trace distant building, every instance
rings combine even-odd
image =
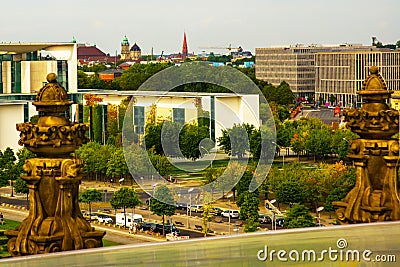
[[[315,54],[325,52],[356,51],[367,51],[374,48],[367,46],[357,45],[345,44],[347,45],[333,46],[311,45],[310,46],[298,45],[268,48],[256,48],[256,78],[262,80],[266,81],[274,85],[278,85],[283,81],[287,82],[290,86],[291,90],[299,97],[304,97],[313,98],[315,94]]]
[[[36,109],[31,103],[35,100],[38,90],[47,82],[46,77],[48,73],[57,73],[57,80],[67,91],[71,100],[78,104],[79,98],[77,91],[77,43],[0,43],[0,69],[1,73],[0,78],[0,123],[1,127],[0,136],[0,150],[4,150],[8,146],[16,150],[21,148],[18,144],[19,134],[16,130],[16,123],[28,121],[33,115],[37,115]],[[77,105],[73,105],[68,115],[72,118],[77,112]]]
[[[361,98],[355,93],[359,90],[361,90],[364,79],[369,75],[369,66],[378,66],[380,70],[380,74],[385,80],[388,90],[400,91],[400,50],[378,49],[371,47],[367,50],[331,52],[321,52],[315,54],[315,88],[316,100],[328,101],[332,94],[336,99],[335,103],[344,106],[361,106]],[[393,99],[397,99],[397,94]],[[397,103],[396,109],[399,108]]]
[[[107,82],[111,82],[114,79],[121,76],[123,70],[121,69],[108,69],[98,73],[100,79]]]
[[[133,109],[134,131],[141,137],[144,133],[146,122],[154,104],[156,108],[155,113],[157,121],[161,121],[167,119],[181,123],[192,122],[197,121],[197,109],[196,104],[200,99],[203,109],[209,113],[212,118],[211,123],[211,138],[215,140],[222,135],[222,130],[226,128],[231,128],[235,124],[247,123],[259,128],[259,96],[255,94],[212,93],[184,92],[143,91],[123,91],[101,90],[94,90],[80,89],[80,93],[89,93],[103,101],[97,103],[105,109],[104,114],[107,114],[107,108],[113,105],[119,105],[122,100],[132,97],[135,102]],[[104,131],[107,127],[107,118],[105,117],[101,121]],[[226,116],[234,111],[235,116]]]
[[[121,43],[121,60],[126,61],[138,61],[141,57],[141,50],[139,46],[135,43],[131,48],[128,39],[125,35]]]
[[[90,65],[100,63],[114,63],[119,59],[115,57],[117,56],[109,56],[111,55],[105,53],[96,46],[97,45],[78,44],[77,47],[77,58],[80,66],[81,65]]]

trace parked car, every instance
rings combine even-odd
[[[220,216],[223,211],[221,208],[216,207],[212,208],[214,209],[214,215],[216,216]]]
[[[107,215],[104,215],[101,214],[97,215],[97,220],[100,222],[108,223],[112,224],[113,223],[113,219]]]
[[[180,230],[175,227],[175,225],[171,225],[167,224],[169,225],[164,225],[164,230],[166,235],[167,234],[174,233],[179,236],[180,234]],[[163,232],[163,225],[161,224],[156,224],[154,231],[156,233],[162,234]]]
[[[97,220],[97,215],[93,213],[90,213],[90,214],[86,211],[82,211],[82,214],[85,219],[90,220]]]
[[[284,227],[284,223],[285,221],[283,217],[277,217],[276,220],[276,224],[281,227]]]
[[[156,227],[156,225],[157,224],[148,222],[144,222],[139,225],[139,230],[146,231],[154,231]]]
[[[177,201],[176,206],[177,209],[186,210],[188,205],[187,204],[187,203],[182,202],[178,202]]]
[[[270,216],[268,215],[260,214],[258,219],[259,221],[259,223],[266,224],[271,224],[272,222],[272,220]]]
[[[191,205],[190,208],[191,211],[194,212],[203,212],[203,208],[202,205]]]
[[[221,215],[223,217],[239,218],[239,211],[237,210],[226,210],[222,212]]]

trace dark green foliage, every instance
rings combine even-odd
[[[29,190],[27,186],[26,182],[19,177],[20,178],[17,178],[13,185],[14,185],[14,189],[16,193],[19,193],[28,194]]]
[[[94,140],[95,142],[102,143],[102,106],[100,105],[95,105],[93,108],[93,128]]]
[[[302,181],[291,179],[287,180],[285,180],[280,183],[276,189],[275,194],[276,192],[276,200],[280,203],[289,204],[291,205],[295,203],[304,203],[305,197],[305,189],[304,184],[300,182]]]
[[[333,189],[329,191],[329,193],[327,197],[324,205],[325,207],[325,211],[333,211],[335,210],[332,204],[332,202],[337,201],[341,201],[350,191],[354,186],[356,182],[356,172],[354,168],[347,172],[341,175],[336,183],[333,187]]]
[[[159,155],[155,153],[153,149],[150,149],[148,152],[149,157],[152,164],[152,165],[161,176],[164,176],[168,174],[172,170],[173,166],[165,155]]]
[[[200,143],[202,140],[209,137],[209,131],[208,126],[199,127],[199,126],[192,124],[185,124],[180,134],[179,139],[180,149],[183,156],[188,159],[195,160],[201,156],[202,152],[205,153],[204,149],[208,151],[210,148],[202,148],[202,145]],[[203,151],[200,150],[203,149]]]
[[[102,196],[100,192],[96,189],[86,189],[86,190],[79,194],[79,201],[85,203],[87,203],[89,206],[89,212],[91,215],[91,203],[95,201],[100,201],[102,200]]]
[[[243,158],[244,154],[250,151],[250,137],[255,129],[253,125],[242,123],[244,124],[234,124],[232,128],[229,128],[225,130],[222,130],[222,136],[218,138],[218,142],[220,147],[228,154],[233,156],[237,156],[239,159]]]
[[[16,180],[19,176],[18,169],[15,165],[16,158],[12,149],[8,147],[3,151],[4,152],[0,151],[0,186],[6,186],[10,184],[9,180]]]
[[[115,192],[111,198],[110,202],[111,206],[115,209],[123,208],[124,212],[125,214],[126,212],[126,208],[135,208],[141,204],[142,204],[142,202],[139,197],[138,195],[133,188],[122,187],[122,188]],[[125,228],[126,226],[126,219],[125,221]]]
[[[175,203],[173,195],[171,191],[167,186],[163,185],[160,185],[156,188],[154,196],[151,200],[150,203],[150,210],[155,214],[162,217],[163,231],[163,235],[165,235],[165,231],[164,226],[165,216],[171,216],[175,213],[176,209],[175,205],[173,204]]]
[[[111,154],[109,160],[108,158],[106,174],[109,177],[116,178],[120,178],[124,176],[129,174],[129,170],[127,166],[122,148],[116,148]]]
[[[315,226],[314,219],[312,215],[310,213],[308,208],[303,205],[299,204],[294,204],[292,208],[286,213],[285,224],[287,228],[295,228],[310,227]]]
[[[358,135],[352,132],[348,129],[338,129],[333,136],[331,145],[332,151],[333,153],[337,154],[338,159],[343,160],[341,159],[345,159],[350,150],[350,141],[354,139],[358,138]]]
[[[254,192],[245,191],[239,195],[239,199],[240,197],[242,199],[240,207],[240,219],[245,220],[254,219],[252,220],[257,220],[258,218],[259,204],[258,191]]]
[[[254,232],[258,230],[259,224],[258,218],[250,217],[247,221],[247,222],[244,226],[244,232]]]

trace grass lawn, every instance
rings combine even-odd
[[[103,239],[102,242],[103,240],[103,247],[112,246],[117,246],[122,244],[118,243],[106,240]]]
[[[4,236],[3,232],[6,230],[13,230],[18,226],[20,225],[20,222],[7,219],[4,219],[4,224],[0,225],[0,231],[2,235],[0,235],[0,258],[9,257],[10,257],[10,254],[8,253],[7,246],[8,238]]]

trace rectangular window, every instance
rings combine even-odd
[[[67,61],[63,60],[58,60],[57,63],[57,80],[65,89],[68,93],[68,70]]]
[[[144,108],[143,106],[134,106],[134,120],[135,132],[138,134],[144,134],[145,117]]]
[[[11,63],[11,85],[12,93],[21,93],[21,62],[19,61],[14,61],[12,62]]]
[[[182,108],[173,108],[173,121],[179,123],[183,125],[185,122],[185,110]]]
[[[26,122],[30,121],[29,118],[30,120],[29,115],[29,105],[30,104],[26,103],[24,105],[24,122]]]

